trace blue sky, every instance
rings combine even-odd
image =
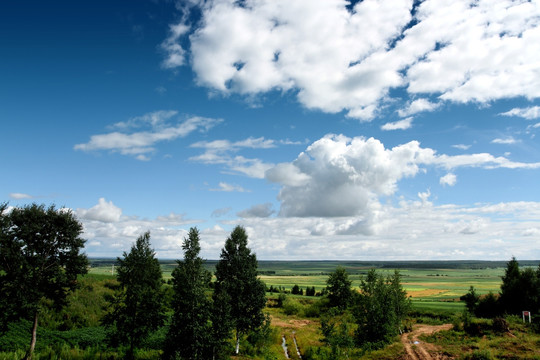
[[[258,259],[308,259],[416,260],[540,258],[540,141],[540,4],[536,1],[366,1],[361,2],[260,0],[239,2],[223,0],[143,1],[13,1],[0,4],[0,82],[1,158],[4,170],[0,180],[1,198],[13,207],[35,202],[71,208],[85,226],[86,252],[91,256],[120,256],[141,233],[149,230],[159,258],[181,258],[181,243],[191,225],[201,229],[202,256],[215,260],[230,230],[237,224],[245,226]]]

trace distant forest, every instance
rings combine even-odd
[[[302,261],[286,260],[282,261],[266,260],[258,260],[258,269],[260,274],[277,274],[285,268],[289,270],[288,273],[330,274],[338,266],[342,266],[351,274],[363,274],[370,268],[385,269],[475,269],[506,268],[508,260],[487,261],[477,260],[420,261],[338,261],[328,260]],[[117,258],[89,258],[90,267],[111,266],[117,263]],[[520,267],[536,267],[540,264],[540,260],[519,260]],[[177,266],[176,260],[172,259],[160,259],[159,262],[163,268],[173,267]],[[205,260],[205,267],[210,271],[214,271],[218,260]]]

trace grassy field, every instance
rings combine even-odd
[[[459,317],[465,305],[458,298],[467,292],[470,286],[474,286],[480,294],[499,291],[506,262],[356,262],[310,261],[299,262],[259,261],[260,277],[268,286],[290,290],[295,284],[304,289],[313,286],[319,292],[325,288],[328,275],[338,266],[346,267],[354,288],[358,289],[361,280],[371,268],[376,268],[379,273],[390,275],[397,269],[402,276],[402,284],[413,302],[413,311],[408,322],[418,325],[452,323]],[[122,358],[122,349],[108,349],[105,339],[108,334],[99,322],[107,308],[106,297],[112,295],[116,283],[113,269],[116,259],[91,259],[90,275],[81,278],[81,288],[70,295],[68,307],[58,313],[49,310],[43,315],[38,332],[38,359],[68,358],[75,359],[105,358],[112,359]],[[295,340],[305,359],[314,358],[309,356],[309,351],[318,351],[325,348],[321,342],[320,317],[325,302],[324,298],[288,294],[281,307],[276,307],[278,294],[268,293],[268,306],[264,311],[271,316],[272,332],[266,354],[254,356],[243,355],[235,359],[286,359],[281,345],[284,338],[291,359],[300,359],[295,353]],[[470,359],[462,355],[482,351],[504,358],[539,359],[540,338],[521,322],[520,317],[510,322],[513,337],[501,336],[493,333],[489,319],[480,324],[483,334],[471,337],[462,331],[442,333],[429,338],[429,342],[436,344],[446,353],[457,359]],[[25,320],[14,324],[5,336],[0,336],[0,359],[20,360],[24,354],[23,350],[27,345],[30,322]],[[356,348],[350,358],[366,360],[403,358],[405,349],[397,337],[394,343],[380,350],[363,354]],[[150,337],[141,349],[136,359],[150,359],[158,357],[165,334],[163,328]],[[165,280],[170,279],[177,262],[173,260],[163,260],[161,264]],[[206,267],[213,272],[216,261],[207,261]],[[520,262],[520,266],[538,266],[538,262]],[[513,353],[520,354],[514,358],[506,356]]]
[[[402,276],[402,285],[411,298],[415,309],[424,310],[438,310],[452,312],[460,311],[463,307],[463,303],[458,299],[469,290],[470,286],[474,286],[479,294],[485,294],[489,292],[498,293],[506,265],[505,261],[435,261],[388,262],[374,261],[370,262],[336,261],[259,261],[260,278],[266,283],[267,287],[281,287],[290,290],[295,284],[303,288],[314,286],[317,292],[325,288],[328,276],[338,265],[346,268],[353,283],[353,287],[358,288],[361,279],[371,268],[375,268],[381,273],[391,275],[396,268]],[[116,259],[93,259],[90,274],[112,275],[113,265]],[[161,264],[165,280],[169,279],[173,270],[176,266],[176,260],[162,260]],[[520,266],[538,266],[538,261],[522,261]],[[216,261],[207,261],[206,266],[210,271],[214,271]]]

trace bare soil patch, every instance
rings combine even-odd
[[[271,320],[271,325],[276,327],[294,329],[298,329],[308,325],[312,323],[312,321],[311,320],[303,319],[287,319],[287,320],[276,318],[272,316],[270,316]]]
[[[446,360],[451,358],[439,353],[439,349],[435,345],[421,341],[419,338],[422,335],[427,335],[444,330],[448,330],[452,328],[452,324],[436,325],[430,325],[418,324],[413,327],[413,331],[409,333],[406,333],[401,336],[401,340],[406,350],[406,359],[411,360]]]

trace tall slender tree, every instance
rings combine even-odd
[[[240,338],[248,332],[263,325],[265,318],[263,311],[266,302],[265,285],[257,276],[257,261],[256,257],[247,246],[248,242],[248,237],[243,227],[237,226],[226,240],[225,245],[221,252],[220,259],[216,266],[216,299],[227,300],[229,304],[231,322],[236,335],[236,345],[235,354],[239,353]],[[224,305],[215,304],[224,310]]]
[[[176,359],[178,355],[183,359],[201,360],[209,358],[211,341],[210,300],[206,292],[208,290],[212,274],[203,267],[203,259],[199,257],[200,249],[198,228],[190,228],[188,236],[184,240],[183,246],[184,256],[183,261],[178,260],[178,267],[172,272],[174,296],[172,304],[174,312],[169,330],[167,335],[163,359]]]
[[[150,244],[150,233],[146,232],[138,238],[129,253],[123,252],[123,258],[118,258],[117,277],[120,287],[113,300],[110,312],[104,317],[103,322],[113,330],[112,342],[130,346],[126,358],[133,358],[134,350],[149,333],[163,324],[164,318],[164,313],[162,287],[163,282],[160,265]]]
[[[58,310],[65,305],[68,292],[74,290],[77,284],[77,276],[87,272],[87,257],[81,253],[85,241],[80,237],[84,229],[72,212],[64,209],[56,209],[54,205],[46,209],[43,205],[34,204],[21,208],[14,208],[9,212],[6,204],[1,204],[0,209],[0,310],[4,327],[9,319],[28,316],[33,319],[30,346],[25,358],[31,358],[36,344],[39,313],[46,300],[50,300]]]
[[[504,275],[502,278],[500,297],[500,301],[503,311],[513,314],[517,314],[521,311],[527,309],[521,309],[522,295],[522,291],[520,282],[521,274],[518,261],[513,257],[507,264]]]

